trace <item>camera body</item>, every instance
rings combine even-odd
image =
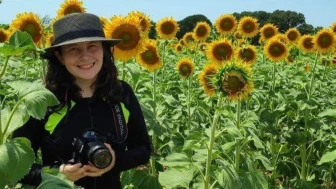
[[[82,136],[75,138],[72,144],[74,148],[74,162],[77,163],[81,163],[84,165],[89,163],[96,167],[100,169],[103,169],[107,167],[111,164],[112,160],[112,155],[107,147],[105,146],[106,138],[98,133],[96,130],[92,129],[87,129],[82,135]]]

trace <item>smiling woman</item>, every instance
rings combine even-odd
[[[54,39],[50,47],[46,49],[42,57],[48,60],[48,68],[45,82],[48,89],[59,99],[61,105],[50,107],[43,121],[30,118],[26,124],[14,132],[13,137],[25,137],[29,139],[35,152],[40,148],[42,153],[42,165],[34,165],[29,174],[21,181],[24,183],[38,185],[41,181],[41,166],[55,167],[71,181],[87,189],[96,188],[121,188],[120,179],[120,172],[146,163],[149,159],[151,152],[150,142],[141,108],[135,95],[128,83],[119,80],[111,48],[121,41],[117,39],[109,39],[105,38],[102,24],[98,16],[87,13],[75,13],[64,16],[53,24]]]

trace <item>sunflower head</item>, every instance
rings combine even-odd
[[[242,63],[246,63],[251,65],[254,64],[257,59],[257,51],[255,46],[249,45],[245,47],[241,47],[236,50],[236,55],[234,56],[241,60]]]
[[[290,64],[294,62],[294,56],[293,56],[290,54],[289,53],[285,60],[286,63]]]
[[[156,25],[156,30],[159,37],[163,39],[172,39],[176,34],[179,29],[178,23],[177,22],[174,18],[170,17],[168,17],[161,19]]]
[[[162,65],[162,63],[159,56],[158,49],[156,43],[156,41],[151,39],[148,39],[143,42],[142,47],[137,56],[137,62],[145,68],[150,71],[155,71],[159,69]]]
[[[46,47],[50,47],[54,40],[54,34],[52,33],[47,33],[45,39],[45,45]]]
[[[1,43],[5,42],[9,40],[9,35],[7,31],[5,29],[1,28],[0,29],[0,43]]]
[[[178,62],[176,66],[176,68],[181,76],[184,78],[191,76],[193,74],[194,68],[195,67],[193,61],[188,58],[184,57],[185,58],[181,58]]]
[[[24,13],[20,14],[20,12],[15,19],[12,22],[10,26],[10,30],[14,32],[17,30],[24,31],[28,33],[32,38],[35,44],[39,46],[40,45],[43,34],[43,30],[42,26],[41,21],[37,15],[31,12],[29,13]]]
[[[177,43],[174,48],[176,52],[181,52],[183,50],[183,46],[179,43]]]
[[[199,75],[199,80],[201,85],[202,85],[205,92],[207,94],[210,96],[213,96],[215,92],[216,88],[216,86],[214,82],[215,76],[217,73],[218,67],[214,64],[209,63],[204,66],[202,71]]]
[[[275,36],[276,37],[272,37],[266,44],[264,48],[264,53],[268,59],[269,58],[272,61],[276,62],[282,60],[283,60],[288,56],[289,52],[289,51],[286,45],[280,41],[280,39]]]
[[[217,18],[215,22],[215,27],[218,33],[220,33],[222,35],[226,35],[234,32],[237,26],[237,22],[235,17],[231,14],[224,14]]]
[[[184,45],[188,46],[189,45],[195,41],[195,37],[193,32],[186,32],[183,37],[182,40],[183,38]]]
[[[303,35],[300,39],[298,43],[299,48],[304,52],[307,53],[313,52],[315,49],[313,41],[313,36],[309,35]]]
[[[334,22],[331,26],[330,28],[332,32],[333,31],[334,34],[336,34],[336,22]]]
[[[229,100],[242,100],[248,97],[251,92],[252,92],[253,88],[253,83],[251,79],[251,68],[247,65],[240,62],[228,62],[230,63],[224,65],[218,72],[217,77],[217,89],[223,93]]]
[[[126,61],[136,56],[138,52],[138,51],[141,47],[141,33],[140,22],[139,18],[135,17],[129,17],[115,16],[110,19],[112,20],[110,21],[106,27],[106,37],[108,38],[119,39],[123,40],[121,42],[114,46],[114,50],[115,58],[124,61]]]
[[[238,30],[241,35],[247,38],[252,37],[254,37],[258,32],[259,24],[257,20],[257,19],[254,18],[249,16],[244,16],[246,17],[241,18],[238,24]]]
[[[57,12],[57,18],[61,18],[68,14],[75,13],[84,13],[86,10],[87,9],[83,7],[83,2],[78,0],[65,0],[60,6],[60,7]]]
[[[203,42],[199,44],[199,49],[203,52],[205,52],[207,48],[208,43],[204,42]]]
[[[287,30],[285,34],[289,42],[289,43],[294,44],[296,44],[300,38],[301,34],[300,33],[296,28],[291,28]]]
[[[208,47],[206,51],[206,56],[207,54],[208,59],[210,59],[212,63],[215,63],[219,65],[222,65],[224,61],[229,61],[233,58],[234,54],[234,50],[232,45],[230,41],[224,38],[211,42],[208,46]]]
[[[333,52],[333,51],[335,48],[336,40],[335,35],[331,30],[327,29],[322,29],[316,34],[315,35],[313,39],[314,46],[315,46],[317,50],[321,53]]]
[[[140,21],[141,31],[145,33],[145,35],[148,35],[151,27],[151,24],[149,16],[144,13],[143,13],[139,11],[133,11],[129,13],[128,16],[134,16],[138,17]]]
[[[234,37],[237,41],[238,40],[242,39],[242,35],[237,31],[234,33]]]
[[[262,41],[266,41],[277,34],[278,32],[278,28],[272,24],[268,23],[264,25],[260,30],[261,39]]]
[[[209,37],[211,30],[211,29],[210,25],[206,22],[198,22],[193,31],[194,32],[194,36],[196,40],[200,41],[204,41]]]

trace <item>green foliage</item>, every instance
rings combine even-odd
[[[184,36],[185,33],[193,31],[193,30],[197,24],[197,23],[202,21],[207,22],[211,27],[212,25],[212,24],[210,20],[205,16],[200,14],[196,14],[198,15],[192,15],[187,17],[180,21],[178,21],[178,25],[179,25],[180,29],[177,33],[176,36],[179,40],[180,39]]]

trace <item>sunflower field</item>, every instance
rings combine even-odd
[[[134,11],[125,16],[101,17],[106,37],[123,39],[114,49],[114,54],[119,73],[119,79],[127,81],[131,85],[139,100],[145,117],[152,144],[153,153],[148,164],[122,173],[121,179],[124,189],[265,189],[270,188],[285,189],[306,189],[311,188],[336,189],[336,26],[336,22],[328,28],[324,28],[312,35],[303,35],[294,27],[283,33],[279,32],[274,23],[267,23],[261,27],[257,19],[247,16],[238,20],[231,14],[224,14],[217,18],[213,27],[205,22],[199,22],[192,32],[188,32],[179,40],[175,36],[180,27],[174,17],[167,17],[157,22],[155,27],[157,34],[156,39],[149,39],[148,35],[151,24],[149,15],[138,11]],[[52,27],[43,25],[35,13],[19,13],[7,30],[0,28],[0,188],[35,188],[18,183],[33,163],[41,161],[41,156],[36,160],[29,141],[24,138],[11,138],[11,133],[26,122],[30,116],[40,119],[44,117],[47,107],[58,103],[52,93],[45,89],[43,83],[47,63],[37,55],[51,45],[53,38]],[[42,172],[43,182],[36,188],[76,188],[73,183],[67,180],[55,170],[44,168]],[[78,0],[64,0],[51,24],[66,14],[87,11],[82,2]],[[251,38],[260,34],[259,45],[251,45]]]

